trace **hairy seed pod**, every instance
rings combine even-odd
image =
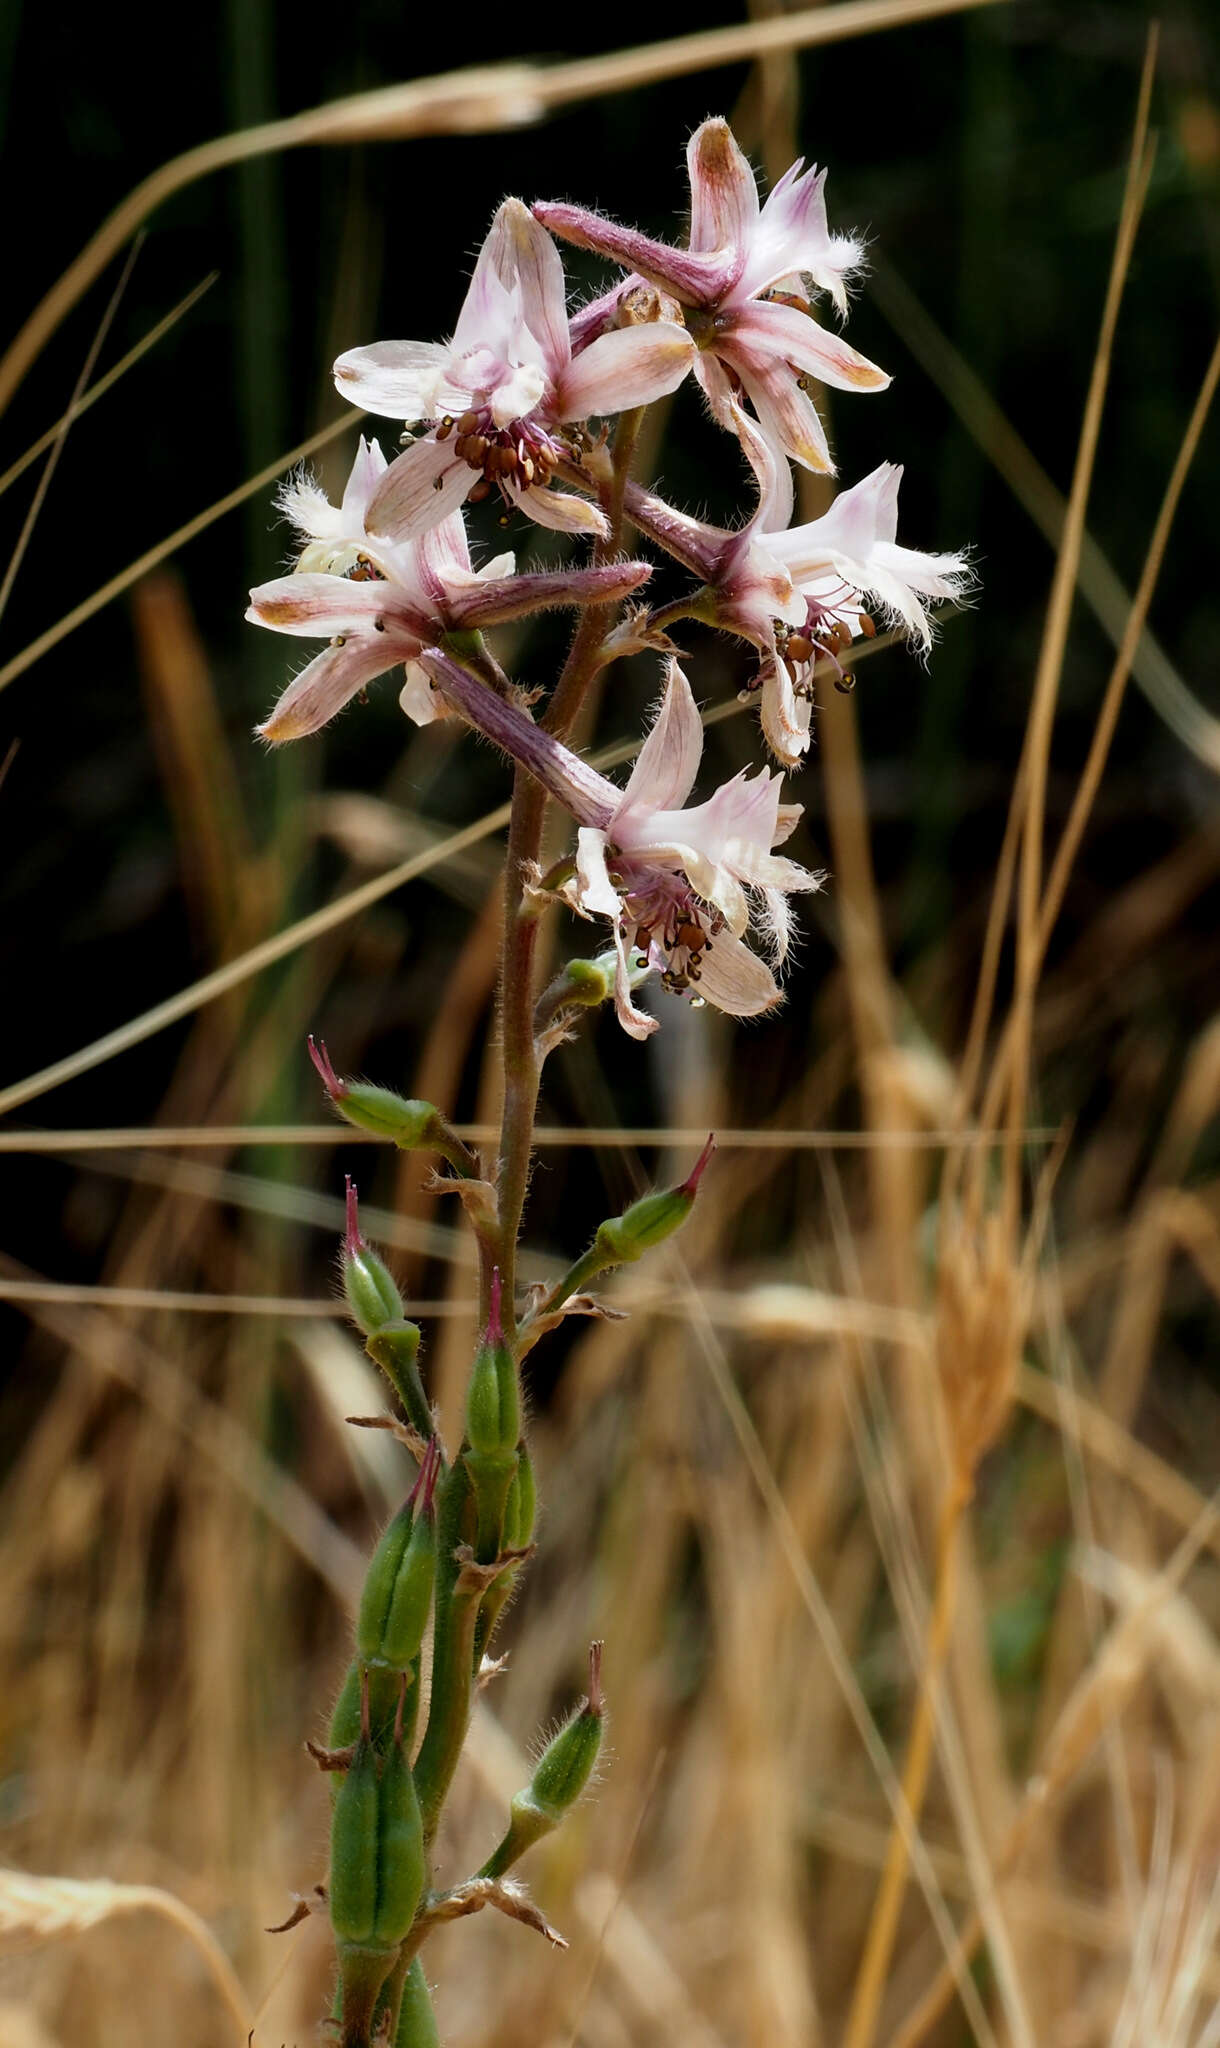
[[[377,1754],[370,1738],[361,1737],[336,1798],[332,1819],[329,1897],[331,1920],[337,1942],[366,1947],[372,1944],[377,1918],[378,1892],[377,1846],[379,1834],[380,1791]]]
[[[441,2048],[430,1995],[421,1960],[417,1956],[412,1962],[406,1975],[395,2040],[395,2048]]]
[[[436,1527],[434,1492],[439,1465],[439,1447],[436,1437],[430,1438],[418,1480],[410,1499],[386,1530],[367,1575],[357,1625],[357,1647],[370,1667],[384,1666],[399,1673],[407,1672],[419,1654],[432,1600],[436,1555]]]
[[[402,1740],[398,1735],[384,1761],[381,1774],[376,1858],[377,1896],[372,1945],[396,1949],[411,1929],[427,1877],[420,1811],[413,1778]]]
[[[606,1718],[601,1686],[602,1643],[591,1644],[589,1662],[589,1692],[546,1746],[537,1763],[529,1785],[512,1799],[509,1826],[504,1838],[480,1874],[496,1878],[503,1873],[536,1841],[556,1829],[584,1792],[595,1767],[604,1741]]]
[[[594,1249],[603,1256],[605,1266],[633,1262],[679,1229],[691,1212],[701,1177],[713,1149],[711,1138],[687,1180],[677,1188],[648,1195],[635,1202],[620,1216],[603,1222],[597,1232]]]

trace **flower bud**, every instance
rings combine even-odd
[[[633,1262],[654,1246],[670,1236],[685,1222],[693,1207],[700,1180],[714,1149],[714,1139],[710,1137],[686,1182],[674,1189],[650,1194],[635,1202],[621,1216],[603,1222],[597,1233],[593,1250],[600,1255],[604,1266]]]
[[[324,1042],[308,1037],[309,1054],[335,1110],[352,1125],[386,1139],[405,1150],[435,1148],[444,1126],[439,1112],[432,1103],[404,1098],[388,1089],[368,1083],[343,1079],[336,1074]]]
[[[589,1692],[541,1754],[529,1786],[513,1798],[510,1823],[504,1839],[479,1874],[498,1878],[532,1845],[560,1824],[587,1786],[603,1744],[606,1717],[601,1688],[602,1643],[591,1644],[589,1659]]]
[[[504,1336],[501,1315],[501,1281],[498,1269],[492,1270],[490,1310],[486,1333],[474,1364],[467,1399],[466,1432],[470,1449],[479,1454],[515,1453],[520,1436],[521,1414],[519,1385],[515,1360]]]
[[[388,1324],[402,1324],[405,1320],[404,1304],[396,1284],[384,1262],[364,1241],[359,1230],[357,1191],[349,1174],[346,1179],[347,1226],[342,1255],[342,1273],[344,1292],[352,1318],[366,1337],[372,1337]]]

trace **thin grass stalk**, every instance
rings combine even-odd
[[[1156,25],[1149,32],[1115,246],[1090,384],[1087,394],[1065,524],[1052,585],[1029,718],[1030,744],[1018,886],[1016,981],[1013,1003],[1016,1039],[1004,1154],[1003,1208],[1010,1239],[1014,1242],[1020,1216],[1022,1135],[1029,1093],[1033,1007],[1040,962],[1037,945],[1047,770],[1056,703],[1077,576],[1087,506],[1120,306],[1151,172],[1155,146],[1148,138],[1148,119],[1157,50]]]

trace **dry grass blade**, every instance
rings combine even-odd
[[[53,433],[48,461],[40,478],[0,584],[0,618],[5,610],[53,476],[69,430],[80,409],[80,402],[121,301],[141,246],[138,240],[132,247],[96,330],[78,376],[69,406]]]
[[[152,1150],[237,1149],[249,1147],[378,1145],[385,1142],[378,1135],[336,1122],[328,1125],[255,1124],[191,1126],[149,1126],[0,1132],[0,1155],[46,1155],[138,1149]],[[934,1151],[964,1141],[957,1130],[852,1131],[848,1129],[716,1128],[717,1151],[855,1151],[880,1146]],[[701,1147],[708,1133],[702,1126],[648,1125],[578,1129],[542,1125],[534,1132],[535,1144],[543,1148],[616,1149]],[[499,1132],[489,1123],[455,1123],[454,1130],[465,1142],[480,1145],[494,1142]],[[1031,1143],[1049,1143],[1056,1134],[1048,1127],[1031,1127],[1026,1136]],[[965,1143],[991,1144],[990,1132],[967,1132]]]
[[[870,293],[927,375],[936,383],[974,439],[1053,548],[1061,545],[1067,501],[983,384],[893,265],[877,256],[870,275]],[[1132,677],[1158,715],[1181,742],[1213,771],[1220,774],[1220,722],[1197,700],[1145,622],[1131,658]],[[1079,592],[1117,649],[1122,644],[1131,614],[1132,598],[1091,532],[1082,535],[1078,575]]]
[[[243,1990],[224,1952],[202,1919],[170,1892],[152,1886],[40,1876],[5,1867],[0,1870],[0,1948],[10,1950],[83,1932],[116,1915],[149,1911],[172,1923],[194,1943],[210,1974],[214,1984],[233,2021],[236,2038],[244,2042],[251,2028],[251,2015]]]
[[[357,415],[349,414],[317,432],[173,532],[63,616],[0,668],[0,690],[20,676],[49,650],[222,516],[270,485],[285,470],[323,448],[357,422]]]
[[[0,495],[4,494],[35,460],[50,447],[63,430],[75,420],[79,419],[185,317],[219,278],[219,271],[213,271],[191,290],[165,315],[108,371],[79,395],[61,418],[45,431],[0,477]]]
[[[472,68],[356,95],[286,119],[221,137],[175,158],[141,183],[106,221],[29,317],[0,362],[0,412],[52,334],[138,227],[170,196],[202,177],[253,158],[301,146],[444,134],[492,132],[536,122],[553,108],[666,78],[747,60],[766,50],[792,50],[885,30],[989,4],[997,0],[842,0],[836,6],[809,9],[774,22],[702,32],[593,59],[548,67],[518,63]]]
[[[1015,1237],[1021,1201],[1021,1138],[1028,1098],[1034,997],[1041,962],[1038,944],[1047,773],[1054,716],[1078,571],[1088,494],[1091,483],[1119,311],[1152,167],[1154,149],[1147,132],[1157,49],[1155,24],[1149,33],[1113,259],[1083,418],[1063,535],[1055,569],[1027,729],[1027,756],[1018,897],[1016,983],[1013,1004],[1016,1034],[1005,1153],[1004,1212],[1010,1235]]]

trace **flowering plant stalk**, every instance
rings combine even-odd
[[[888,463],[838,498],[825,517],[793,530],[790,462],[833,469],[813,382],[874,391],[889,381],[817,317],[819,292],[843,315],[861,245],[828,230],[823,174],[795,165],[761,205],[753,173],[723,120],[707,121],[690,140],[691,230],[687,249],[657,242],[573,205],[505,200],[494,217],[452,339],[385,342],[348,350],[335,364],[336,385],[357,407],[407,425],[399,454],[363,438],[338,507],[303,475],[284,486],[279,504],[301,540],[293,570],[251,592],[252,622],[328,643],[291,682],[259,731],[275,745],[312,734],[383,672],[402,665],[401,708],[416,723],[455,717],[513,760],[499,1005],[504,1107],[495,1161],[476,1157],[437,1106],[341,1076],[321,1043],[309,1049],[333,1109],[358,1128],[439,1159],[438,1184],[458,1195],[479,1250],[481,1337],[470,1371],[461,1444],[443,1445],[419,1368],[420,1334],[386,1265],[363,1237],[352,1184],[341,1264],[347,1305],[398,1405],[392,1424],[417,1472],[368,1569],[350,1664],[324,1745],[310,1747],[334,1787],[329,1879],[298,1912],[326,1906],[339,1960],[332,2028],[343,2048],[418,2048],[437,2039],[422,1951],[436,1925],[491,1906],[561,1942],[511,1874],[528,1848],[563,1821],[592,1776],[606,1728],[599,1644],[590,1649],[588,1691],[540,1757],[480,1870],[448,1890],[433,1886],[433,1851],[478,1688],[494,1670],[495,1629],[532,1552],[536,1504],[521,1367],[535,1343],[571,1314],[604,1312],[591,1285],[673,1235],[692,1210],[712,1140],[678,1187],[648,1195],[606,1221],[556,1285],[521,1292],[515,1278],[541,1074],[551,1053],[603,1004],[637,1041],[659,1028],[668,996],[755,1018],[778,1003],[795,895],[816,889],[821,878],[778,850],[801,819],[770,767],[741,773],[694,802],[704,738],[699,709],[669,630],[687,616],[729,632],[755,650],[742,695],[760,705],[763,736],[782,769],[798,767],[809,745],[814,675],[820,663],[844,686],[852,642],[873,633],[878,608],[926,647],[932,631],[924,600],[960,597],[970,578],[961,554],[923,554],[896,543],[898,469]],[[645,408],[691,375],[753,474],[757,499],[734,528],[716,529],[668,503],[631,475]],[[661,697],[625,785],[607,780],[574,749],[571,735],[591,685],[613,662],[645,650],[661,658]],[[512,553],[473,567],[463,506],[481,501],[584,540],[592,559],[577,567],[518,573]],[[555,605],[578,614],[566,661],[549,692],[521,688],[505,674],[484,634],[498,624]],[[570,315],[556,235],[601,254],[625,271],[594,304]],[[605,935],[541,986],[541,921],[564,906]],[[625,553],[630,528],[697,579],[677,602],[648,607],[651,562]],[[544,874],[541,855],[549,806],[575,827],[568,852]]]

